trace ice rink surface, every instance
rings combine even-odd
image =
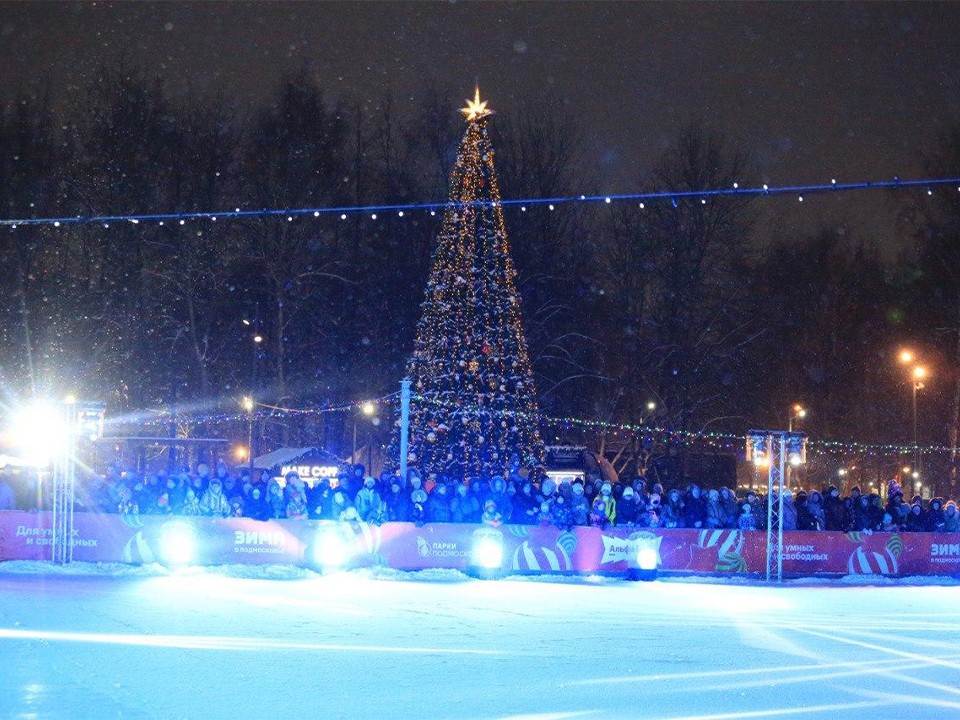
[[[787,582],[783,586],[679,580],[636,583],[607,578],[573,578],[477,580],[449,571],[411,573],[360,571],[323,576],[291,568],[230,569],[169,573],[160,567],[132,569],[75,564],[63,570],[35,563],[0,563],[0,718],[659,718],[960,718],[960,588],[953,582],[915,586],[903,583]]]

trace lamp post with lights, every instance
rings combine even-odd
[[[376,413],[376,405],[372,402],[364,402],[360,408],[360,412],[354,414],[353,423],[352,451],[351,458],[354,463],[356,462],[357,446],[357,419],[360,414],[368,418],[373,418]],[[370,473],[370,461],[372,457],[372,453],[369,447],[370,441],[368,438],[368,462],[366,470]]]
[[[790,415],[788,421],[788,431],[792,432],[794,421],[796,420],[805,418],[807,414],[807,410],[801,405],[798,403],[792,406]]]
[[[248,434],[248,440],[247,451],[251,483],[253,478],[254,466],[254,454],[252,445],[253,439],[253,430],[255,402],[252,396],[245,396],[241,402],[241,406],[247,414]]]
[[[912,365],[909,374],[911,387],[912,409],[912,425],[914,456],[914,470],[913,477],[919,480],[922,472],[922,461],[918,441],[918,424],[917,391],[925,388],[924,381],[928,376],[927,369],[921,365]],[[906,365],[911,365],[915,359],[915,354],[910,350],[902,350],[898,356],[900,363]]]

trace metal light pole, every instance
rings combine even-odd
[[[807,411],[804,407],[799,404],[794,404],[791,410],[791,413],[788,419],[788,431],[793,432],[793,423],[795,419],[801,419],[805,418]]]
[[[248,396],[243,398],[241,405],[248,415],[248,457],[250,480],[252,483],[254,468],[253,433],[255,402],[252,396]]]
[[[922,458],[919,450],[918,437],[918,421],[917,398],[917,391],[924,388],[922,380],[926,375],[926,369],[921,366],[915,366],[912,371],[911,383],[912,387],[912,413],[913,435],[914,457],[914,468],[918,476],[922,479]]]
[[[400,454],[399,461],[401,482],[406,483],[407,475],[409,432],[410,394],[411,384],[411,378],[404,378],[401,382],[401,423]]]
[[[353,421],[352,444],[351,462],[356,463],[357,447],[357,420],[359,413],[354,413]],[[376,405],[369,401],[362,404],[360,409],[360,413],[367,418],[373,418],[376,412]],[[368,435],[368,456],[367,471],[370,471],[369,432]]]
[[[782,582],[783,572],[783,498],[787,468],[805,463],[807,435],[790,431],[774,430],[750,430],[747,437],[747,460],[753,462],[759,467],[765,467],[767,471],[766,571],[766,581]]]

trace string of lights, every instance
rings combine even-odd
[[[710,198],[734,196],[745,197],[795,195],[800,203],[807,196],[817,194],[888,189],[924,188],[929,196],[934,194],[934,188],[953,185],[960,193],[960,177],[913,179],[894,179],[839,183],[834,177],[829,183],[811,184],[741,186],[735,182],[732,187],[684,191],[662,190],[605,195],[582,195],[539,198],[534,197],[463,203],[442,201],[397,204],[349,205],[326,207],[245,209],[236,206],[233,210],[60,216],[42,217],[0,218],[0,226],[13,230],[20,227],[47,226],[58,228],[68,226],[100,224],[109,229],[111,223],[186,225],[190,221],[236,220],[279,217],[291,222],[300,217],[338,216],[342,221],[356,215],[367,215],[374,221],[390,213],[402,218],[423,212],[433,216],[449,207],[468,205],[481,206],[518,207],[525,213],[528,208],[545,206],[551,211],[562,205],[582,203],[611,203],[637,202],[642,210],[649,203],[664,201],[676,205],[681,201],[698,200],[705,205]]]
[[[652,443],[679,446],[697,445],[726,450],[738,450],[744,448],[745,434],[718,431],[710,432],[668,428],[643,424],[620,423],[569,417],[539,416],[539,420],[544,427],[567,429],[579,427],[626,437],[640,436]],[[807,450],[833,455],[848,455],[863,454],[879,456],[908,456],[916,451],[927,456],[953,452],[953,448],[942,445],[922,445],[810,439]],[[255,420],[277,419],[292,416],[317,416],[332,413],[359,411],[366,405],[371,404],[379,408],[395,406],[399,403],[399,392],[394,392],[377,398],[336,405],[302,408],[288,408],[259,402],[255,403],[257,409],[252,413]],[[176,414],[177,420],[199,425],[206,424],[212,425],[245,422],[251,417],[248,412],[234,412],[188,415]],[[533,419],[522,412],[489,410],[484,408],[458,407],[457,416],[488,415],[506,416],[523,420]],[[156,418],[138,423],[142,426],[167,425],[175,415],[164,413]],[[426,398],[413,396],[423,402]]]

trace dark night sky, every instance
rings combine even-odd
[[[47,74],[64,102],[102,65],[123,57],[154,69],[174,88],[223,89],[244,101],[263,99],[281,75],[295,71],[306,60],[335,97],[378,99],[388,92],[413,104],[431,87],[461,88],[467,98],[476,78],[493,108],[505,111],[553,94],[571,105],[581,120],[589,151],[583,172],[588,192],[626,192],[636,188],[634,179],[685,123],[703,119],[754,153],[760,175],[744,182],[794,183],[911,177],[922,174],[922,154],[933,149],[940,132],[960,115],[960,3],[112,3],[4,3],[0,6],[0,79],[8,94],[26,79]],[[892,204],[881,192],[820,199],[801,206],[789,199],[767,200],[769,210],[804,229],[814,229],[822,221],[849,220],[856,235],[878,237],[887,248],[896,243]]]

